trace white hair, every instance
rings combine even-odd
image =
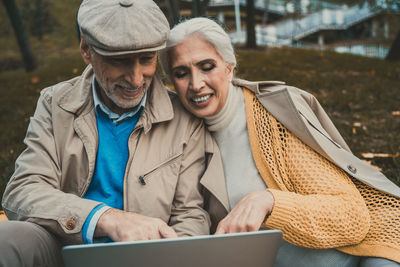
[[[225,31],[218,23],[210,19],[202,17],[196,17],[182,22],[173,27],[170,33],[169,38],[167,41],[166,48],[159,52],[159,58],[163,70],[169,77],[171,74],[171,61],[169,57],[170,49],[182,42],[192,35],[195,34],[199,34],[214,47],[216,51],[227,64],[232,65],[234,69],[237,63],[232,44],[228,34]]]

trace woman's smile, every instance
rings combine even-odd
[[[197,34],[193,34],[171,50],[171,56],[172,60],[171,64],[172,73],[171,78],[175,88],[185,108],[196,116],[202,118],[216,114],[221,111],[226,101],[230,84],[233,74],[233,67],[225,62],[212,45],[201,36]]]

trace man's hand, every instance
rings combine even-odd
[[[161,219],[149,217],[134,213],[111,208],[104,213],[100,218],[95,229],[95,237],[102,237],[109,236],[114,242],[145,240],[165,238],[175,238],[177,235],[174,230],[163,221]]]
[[[241,232],[258,231],[265,219],[265,217],[271,213],[274,205],[274,196],[268,191],[264,190],[250,193],[240,200],[228,215],[224,219],[220,221],[217,227],[215,234],[221,234]]]

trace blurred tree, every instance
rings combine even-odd
[[[247,42],[246,47],[252,49],[256,48],[257,47],[256,43],[255,26],[255,22],[254,18],[255,12],[254,4],[254,0],[247,0],[246,5],[246,22],[247,38]]]
[[[193,0],[192,3],[192,7],[191,14],[192,12],[192,17],[204,16],[206,15],[207,7],[209,3],[209,0]]]
[[[170,25],[171,28],[179,22],[180,16],[179,8],[177,0],[166,0],[166,4],[168,12],[168,18]]]
[[[26,71],[33,71],[36,67],[36,61],[34,57],[24,25],[20,15],[19,10],[14,0],[2,0],[3,4],[4,5],[10,21],[12,25],[21,53],[23,59],[24,65]]]
[[[386,57],[386,60],[395,61],[400,61],[400,30],[397,34],[397,35],[391,46],[391,47]]]

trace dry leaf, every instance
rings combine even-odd
[[[361,127],[362,126],[361,122],[354,122],[353,125],[353,127]]]
[[[356,128],[353,127],[352,130],[352,132],[354,135],[358,133],[357,132]]]
[[[72,71],[73,74],[77,74],[78,73],[78,69],[76,68],[75,67]]]
[[[370,72],[370,76],[375,76],[376,72],[373,68]]]
[[[400,116],[400,111],[392,111],[392,115],[395,116]]]
[[[361,156],[364,158],[372,159],[375,158],[391,158],[398,157],[400,154],[399,152],[395,154],[383,153],[375,153],[369,152],[367,153],[361,153]]]
[[[31,78],[31,83],[33,84],[37,84],[39,81],[40,80],[39,77],[35,76],[34,76],[32,77]]]

